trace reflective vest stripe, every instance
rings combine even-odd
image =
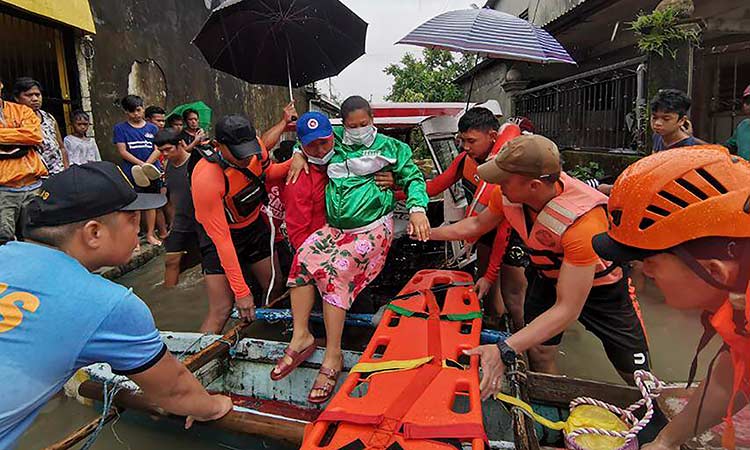
[[[544,210],[538,214],[537,218],[537,222],[555,232],[558,236],[562,236],[569,226],[567,225],[551,215],[545,210]]]
[[[553,199],[545,206],[557,213],[567,218],[572,221],[577,219],[577,215],[572,211],[571,211],[559,204]]]

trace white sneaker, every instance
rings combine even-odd
[[[143,188],[150,186],[150,182],[149,178],[145,175],[144,171],[141,166],[135,165],[131,168],[131,173],[136,185]]]
[[[143,174],[150,180],[154,181],[160,179],[162,176],[162,172],[154,165],[150,163],[144,163],[141,167]]]

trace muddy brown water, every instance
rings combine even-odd
[[[174,331],[194,331],[198,329],[207,310],[206,292],[199,270],[192,269],[182,275],[180,285],[174,289],[162,288],[163,260],[160,256],[139,269],[120,278],[117,282],[130,287],[150,306],[159,329]],[[671,310],[665,306],[657,290],[648,284],[639,294],[651,346],[652,361],[656,375],[665,381],[682,381],[686,379],[696,344],[701,333],[698,314]],[[193,449],[197,450],[222,448],[239,449],[263,448],[257,444],[253,447],[234,442],[230,445],[217,442],[200,430],[185,432],[179,431],[173,426],[167,427],[161,422],[149,425],[124,419],[111,426],[106,426],[92,448],[98,450],[110,449],[141,450],[160,449],[164,450]],[[19,449],[38,449],[57,441],[84,423],[98,416],[99,412],[61,395],[51,400],[19,443]],[[577,324],[565,333],[558,360],[562,374],[611,382],[621,382],[606,358],[601,343]],[[708,359],[716,352],[715,344],[704,352],[699,373],[703,375]]]

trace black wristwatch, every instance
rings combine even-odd
[[[510,367],[515,364],[518,356],[515,350],[508,345],[503,339],[496,344],[500,352],[500,356],[502,361],[506,367]]]

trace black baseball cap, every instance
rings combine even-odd
[[[229,115],[221,118],[215,125],[215,137],[218,142],[227,146],[234,157],[241,160],[249,158],[262,153],[261,147],[258,141],[256,130],[249,120],[240,115]]]
[[[58,226],[77,222],[101,216],[118,211],[132,211],[156,209],[166,205],[166,196],[159,194],[136,193],[132,185],[120,168],[111,162],[102,161],[88,163],[81,165],[73,165],[69,168],[48,178],[42,185],[40,192],[26,207],[26,227]]]

